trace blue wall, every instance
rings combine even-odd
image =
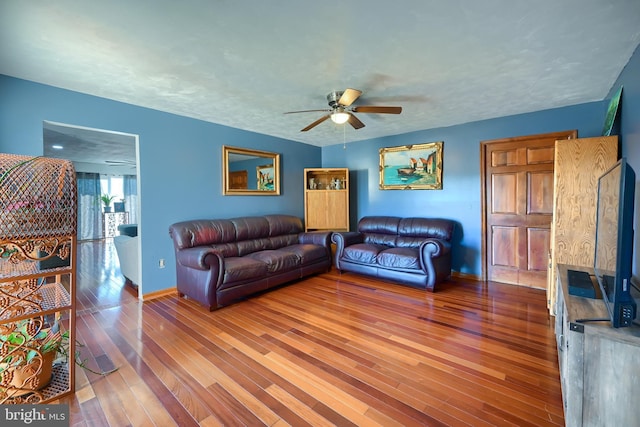
[[[475,275],[481,275],[480,142],[485,140],[577,129],[581,138],[601,135],[606,109],[613,91],[623,84],[619,130],[623,152],[640,177],[640,53],[636,51],[612,88],[608,98],[598,102],[386,137],[320,148],[55,88],[0,75],[0,152],[42,155],[42,124],[45,120],[140,135],[141,219],[144,294],[175,286],[173,250],[167,232],[168,225],[176,221],[199,217],[226,217],[242,215],[285,212],[303,216],[302,168],[307,167],[348,167],[351,171],[351,209],[352,227],[360,216],[376,214],[450,217],[460,223],[459,246],[454,252],[454,271]],[[379,148],[430,142],[444,141],[443,190],[378,190]],[[223,144],[278,152],[282,153],[282,197],[221,196],[221,148]],[[638,271],[640,251],[635,250],[634,272]],[[163,270],[157,267],[159,258],[167,259],[167,268]],[[640,239],[639,231],[636,235],[636,248]],[[640,184],[635,191],[640,195]]]
[[[357,218],[367,215],[433,216],[453,219],[461,225],[453,254],[453,269],[463,273],[480,276],[482,271],[481,262],[482,229],[481,220],[480,175],[480,141],[577,129],[579,137],[600,136],[605,117],[602,101],[592,103],[476,122],[450,127],[426,130],[346,144],[346,150],[342,144],[323,148],[323,167],[348,167],[351,172],[351,190],[356,196],[350,207],[352,214],[352,229],[356,224]],[[443,190],[379,190],[379,148],[432,142],[444,140],[443,165]]]
[[[216,218],[269,213],[287,213],[304,217],[303,190],[303,167],[321,167],[321,148],[241,130],[122,103],[0,75],[0,152],[30,155],[43,155],[43,120],[139,135],[140,213],[140,231],[142,239],[142,292],[146,294],[175,286],[175,262],[172,243],[168,235],[168,226],[177,221],[198,218]],[[221,170],[222,144],[281,153],[281,196],[222,196],[222,183]],[[166,269],[160,269],[157,262],[161,258],[166,259]]]
[[[624,86],[619,107],[620,117],[619,133],[622,145],[622,156],[626,157],[629,163],[636,173],[636,191],[634,264],[633,269],[634,275],[638,275],[640,270],[640,215],[638,214],[640,205],[640,47],[638,47],[628,63],[621,73],[611,90],[605,104],[605,109],[613,94],[619,87]]]
[[[615,125],[613,134],[620,135],[622,155],[626,157],[640,178],[640,47],[638,47],[612,87],[606,100],[598,102],[483,121],[445,128],[432,129],[347,144],[346,149],[341,144],[323,148],[323,167],[346,167],[351,169],[352,188],[355,195],[351,205],[352,227],[360,216],[376,214],[415,215],[429,215],[452,218],[462,225],[462,235],[456,236],[460,243],[453,255],[453,269],[457,271],[480,276],[482,270],[480,254],[482,240],[480,186],[480,141],[517,136],[577,129],[579,137],[591,137],[601,135],[607,107],[614,92],[622,85],[623,89],[619,122]],[[378,190],[379,174],[379,148],[424,143],[444,140],[443,190],[411,190]],[[634,263],[633,272],[637,275],[640,268],[640,217],[636,208]],[[636,207],[640,206],[640,180],[636,185]]]

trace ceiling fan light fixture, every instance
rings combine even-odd
[[[340,109],[335,111],[335,112],[331,114],[331,119],[334,123],[339,124],[343,124],[347,122],[349,120],[350,114],[343,111],[345,110],[341,109]]]

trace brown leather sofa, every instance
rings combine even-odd
[[[259,217],[243,217],[228,219],[193,220],[176,223],[170,226],[169,233],[173,240],[176,259],[177,288],[180,295],[194,299],[212,310],[219,308],[260,291],[313,274],[330,270],[331,264],[330,232],[304,232],[302,220],[298,217],[286,215],[266,215]]]
[[[415,218],[404,218],[388,216],[368,216],[359,219],[357,232],[334,232],[331,240],[337,245],[334,257],[334,265],[341,272],[346,271],[368,275],[434,291],[435,285],[451,276],[451,241],[455,226],[455,221],[443,219]]]

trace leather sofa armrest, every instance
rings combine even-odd
[[[299,234],[299,243],[304,244],[313,244],[320,245],[326,248],[330,248],[331,232],[305,232]]]
[[[447,241],[438,239],[431,238],[425,240],[420,246],[420,253],[423,258],[433,258],[443,256],[449,254],[451,250],[451,243]]]
[[[343,255],[345,247],[349,246],[353,244],[360,243],[364,242],[364,234],[357,232],[334,232],[331,238],[333,243],[335,243],[336,247],[334,255],[334,264],[336,268],[340,270],[341,266],[340,261]]]
[[[451,273],[450,269],[451,247],[451,243],[447,241],[438,239],[431,238],[424,241],[420,246],[420,262],[424,271],[425,271],[428,279],[426,285],[427,290],[433,291],[435,284],[440,278],[449,276]]]
[[[332,242],[336,244],[338,250],[344,249],[344,248],[353,244],[360,243],[364,242],[364,234],[357,232],[334,232],[332,235]]]
[[[181,266],[202,270],[210,270],[215,269],[220,272],[224,263],[223,258],[218,252],[211,248],[205,247],[195,247],[193,248],[187,248],[179,250],[176,254],[177,261]]]

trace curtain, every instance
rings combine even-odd
[[[99,202],[99,197],[101,193],[100,184],[100,176],[96,173],[79,172],[76,174],[77,180],[78,202],[78,240],[98,239],[102,237],[102,221],[101,206]]]
[[[129,213],[129,224],[138,224],[138,214],[137,209],[138,205],[137,186],[137,180],[136,175],[124,175],[123,184],[123,188],[125,203],[125,208]]]

